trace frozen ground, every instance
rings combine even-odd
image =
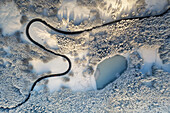
[[[64,71],[67,67],[65,60],[46,52],[30,42],[25,35],[25,27],[30,20],[37,17],[42,18],[55,27],[60,29],[73,31],[85,29],[107,22],[117,19],[129,18],[129,17],[153,15],[162,13],[167,7],[168,1],[164,0],[160,3],[156,0],[152,3],[151,0],[134,1],[130,0],[115,0],[115,2],[100,0],[76,0],[64,0],[60,1],[56,0],[41,0],[37,2],[37,0],[7,0],[6,2],[0,1],[0,87],[0,112],[79,112],[163,112],[167,113],[170,112],[170,99],[169,95],[170,89],[169,85],[170,77],[170,38],[170,28],[169,24],[170,20],[170,11],[159,17],[153,17],[142,19],[123,20],[119,22],[78,35],[67,36],[58,34],[39,23],[35,23],[31,27],[30,33],[33,38],[42,44],[54,51],[68,56],[73,64],[72,70],[66,75],[62,77],[46,79],[37,84],[28,101],[19,107],[12,110],[2,108],[12,107],[23,101],[27,96],[31,86],[38,77],[51,73],[56,73]],[[115,81],[102,90],[96,90],[96,85],[94,75],[97,66],[102,60],[120,53],[128,59],[128,69]]]

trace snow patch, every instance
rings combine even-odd
[[[168,6],[168,0],[160,0],[162,1],[158,0],[145,0],[145,1],[147,5],[146,9],[153,11],[154,11],[161,13],[162,13],[163,10],[166,10],[166,6]],[[153,12],[153,13],[154,13],[155,12]]]
[[[21,26],[20,20],[21,16],[20,13],[17,8],[13,2],[9,2],[11,3],[5,4],[4,5],[0,7],[0,27],[3,29],[2,32],[3,35],[10,35],[14,33],[19,30],[20,30]]]
[[[99,11],[101,19],[102,19],[106,22],[108,22],[114,20],[118,20],[126,18],[140,17],[153,15],[157,15],[161,13],[162,13],[168,9],[168,1],[166,0],[162,0],[160,3],[160,0],[140,0],[142,1],[134,0],[106,0],[98,6]],[[139,11],[140,10],[142,11]]]
[[[96,88],[95,84],[95,79],[93,75],[88,75],[88,73],[87,72],[85,76],[83,72],[87,67],[84,65],[88,65],[88,61],[87,63],[75,63],[75,59],[72,55],[71,57],[69,54],[65,56],[67,56],[69,57],[72,63],[72,67],[71,71],[73,72],[74,76],[70,76],[70,78],[68,74],[67,74],[63,76],[59,77],[46,78],[48,79],[48,82],[47,87],[49,88],[50,92],[54,92],[55,90],[59,91],[60,90],[62,86],[70,88],[73,91],[82,91],[95,90]],[[46,73],[55,74],[61,73],[67,70],[68,69],[68,65],[67,61],[64,61],[63,58],[59,57],[56,58],[46,63],[44,63],[40,60],[36,59],[29,62],[33,67],[33,71],[39,75]],[[88,51],[82,51],[79,57],[79,58],[84,57],[86,57]],[[39,86],[36,86],[34,90],[37,90],[42,89],[43,85]],[[69,79],[69,81],[65,82],[63,80],[64,77],[68,77]]]
[[[29,30],[30,30],[29,32],[31,37],[37,42],[41,44],[42,45],[47,45],[51,48],[56,49],[58,48],[57,44],[57,40],[56,42],[55,37],[52,37],[50,33],[49,33],[51,29],[47,28],[46,26],[39,22],[36,22],[32,24]]]
[[[58,11],[58,15],[59,19],[64,19],[62,18],[66,19],[67,23],[72,20],[74,21],[74,24],[78,24],[82,22],[84,20],[89,18],[90,10],[85,7],[82,7],[78,6],[76,0],[73,0],[69,1],[65,0],[65,2],[64,0],[59,10]]]
[[[134,10],[134,8],[136,1],[134,0],[135,1],[131,0],[130,1],[128,0],[107,0],[106,2],[105,0],[104,6],[100,5],[98,6],[100,7],[98,7],[101,19],[102,19],[106,22],[108,22],[114,20],[119,20],[122,14],[126,15],[131,13],[132,10]]]
[[[64,58],[58,57],[46,63],[42,63],[44,62],[42,61],[38,59],[37,59],[30,61],[30,63],[33,67],[34,68],[33,71],[37,73],[39,75],[45,73],[51,72],[51,74],[60,73],[61,73],[65,72],[68,68],[68,64],[67,62],[62,59]]]
[[[35,59],[29,62],[31,66],[32,65],[33,67],[33,71],[39,75],[46,73],[55,74],[57,74],[65,72],[68,68],[68,64],[67,62],[62,59],[64,58],[58,57],[46,63],[44,63],[40,60],[39,59]],[[60,79],[63,77],[53,77],[51,78],[47,78],[49,81],[47,85],[49,87],[50,91],[51,92],[52,92],[56,90],[58,90],[56,91],[60,90],[61,86],[63,86],[63,81]],[[44,87],[44,85],[40,85],[38,86],[39,85],[35,86],[34,90],[38,91]]]
[[[59,91],[60,90],[63,85],[64,87],[64,83],[61,78],[63,77],[54,77],[52,78],[48,78],[48,84],[47,85],[50,91],[50,92]]]
[[[144,60],[144,63],[141,69],[141,71],[143,74],[147,73],[151,74],[151,67],[154,65],[158,66],[157,67],[162,69],[168,72],[170,72],[170,68],[167,67],[170,67],[170,64],[163,64],[162,61],[159,56],[158,51],[159,46],[151,46],[153,47],[148,46],[144,46],[140,48],[139,49],[138,51],[140,55]]]

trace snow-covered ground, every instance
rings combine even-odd
[[[54,52],[66,55],[72,61],[72,69],[68,74],[61,77],[48,78],[37,84],[28,101],[24,104],[17,108],[12,110],[8,109],[5,110],[1,108],[12,107],[20,103],[26,98],[31,86],[39,77],[51,74],[64,72],[68,67],[68,63],[63,58],[55,56],[43,50],[30,42],[25,35],[25,28],[28,22],[34,18],[41,18],[53,26],[59,29],[66,30],[77,31],[93,27],[100,24],[121,19],[157,15],[161,14],[168,9],[169,1],[165,0],[160,1],[144,0],[140,1],[136,0],[90,0],[86,1],[80,0],[66,0],[56,1],[48,0],[36,1],[32,0],[24,1],[17,0],[10,2],[0,2],[0,83],[0,112],[170,112],[169,105],[169,86],[170,76],[169,39],[169,29],[170,14],[169,12],[159,17],[152,17],[140,20],[136,19],[132,20],[125,20],[78,35],[67,36],[56,33],[42,24],[38,22],[31,25],[30,32],[31,37],[38,42]],[[102,90],[96,90],[96,83],[94,75],[98,64],[108,58],[117,54],[124,55],[128,61],[128,68],[119,78]]]
[[[154,64],[155,65],[159,68],[164,70],[168,72],[170,72],[170,64],[163,64],[161,60],[159,55],[158,50],[160,46],[144,46],[142,47],[138,50],[140,55],[144,60],[144,63],[141,69],[141,72],[144,74],[148,73],[151,74],[151,68]]]
[[[20,30],[21,26],[20,20],[21,16],[16,6],[13,2],[6,4],[0,7],[0,22],[1,28],[3,28],[2,34],[5,35],[10,35],[17,31],[18,30]]]

